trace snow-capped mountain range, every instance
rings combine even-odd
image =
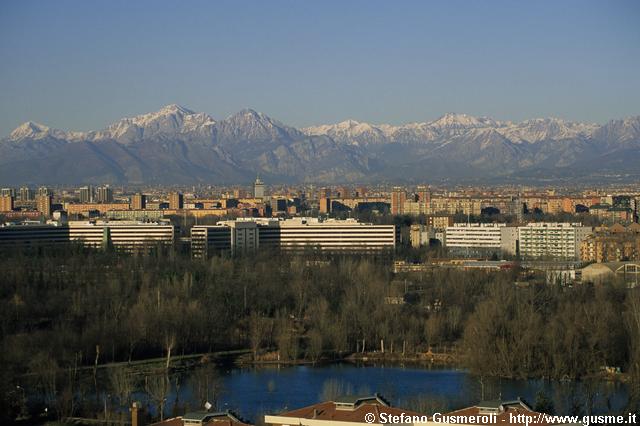
[[[32,122],[23,123],[10,134],[8,140],[19,141],[26,139],[42,139],[50,137],[72,141],[89,141],[114,140],[124,144],[130,144],[162,134],[177,134],[200,133],[204,135],[211,134],[211,130],[216,121],[207,114],[195,112],[174,104],[166,106],[156,112],[141,115],[131,118],[124,118],[100,131],[82,132],[66,132],[62,130],[52,129],[44,125]]]
[[[196,182],[227,183],[251,181],[257,173],[272,181],[287,182],[412,181],[423,181],[447,179],[527,179],[614,175],[640,176],[640,117],[613,120],[603,125],[567,121],[555,118],[532,119],[516,123],[449,112],[436,120],[402,125],[372,124],[353,120],[298,129],[288,126],[261,113],[247,108],[221,121],[174,104],[155,112],[122,119],[102,130],[87,132],[63,131],[32,122],[23,123],[0,142],[0,182],[4,184],[106,182],[153,183],[183,183]]]
[[[377,125],[359,122],[354,120],[347,120],[336,124],[307,127],[302,129],[305,134],[312,135],[327,135],[342,142],[351,144],[391,143],[411,142],[420,140],[427,141],[445,137],[460,135],[474,129],[494,129],[500,134],[516,143],[532,143],[552,139],[564,139],[580,137],[589,137],[599,126],[594,124],[571,122],[555,118],[536,119],[528,120],[518,123],[497,121],[486,117],[479,118],[463,114],[447,113],[438,119],[431,122],[414,123],[398,126],[394,126],[386,124]]]

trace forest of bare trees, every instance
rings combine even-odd
[[[142,256],[70,247],[65,249],[30,249],[3,252],[0,257],[0,315],[2,411],[9,419],[27,411],[38,412],[45,403],[58,416],[95,415],[106,402],[96,401],[89,407],[80,403],[77,395],[92,386],[78,379],[79,372],[109,363],[161,357],[167,374],[135,384],[128,375],[117,371],[110,374],[110,395],[127,405],[136,386],[160,402],[170,379],[171,357],[247,348],[255,358],[270,351],[282,362],[304,359],[313,362],[335,359],[358,352],[380,352],[409,355],[445,347],[455,349],[461,364],[477,375],[525,378],[583,379],[600,373],[604,366],[618,367],[630,377],[631,405],[640,399],[640,294],[617,283],[563,287],[555,285],[514,286],[517,271],[493,272],[467,272],[447,269],[411,276],[393,275],[389,256],[324,255],[310,252],[302,256],[266,253],[245,257],[216,256],[201,261],[175,251]]]

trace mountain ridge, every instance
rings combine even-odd
[[[457,113],[447,113],[434,120],[400,125],[374,124],[350,119],[337,123],[295,128],[248,107],[221,120],[176,104],[170,104],[155,112],[122,118],[103,129],[86,132],[64,131],[31,121],[22,124],[0,141],[0,183],[41,183],[115,182],[124,183],[185,183],[213,181],[223,183],[248,182],[258,173],[274,182],[344,182],[390,180],[432,180],[468,178],[491,179],[510,179],[518,174],[536,176],[548,171],[560,178],[580,176],[590,172],[639,175],[640,147],[640,115],[611,120],[603,125],[570,121],[551,117],[512,122]]]

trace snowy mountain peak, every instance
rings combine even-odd
[[[370,127],[367,123],[360,123],[359,121],[352,119],[347,119],[337,124],[338,129],[339,128],[351,128],[361,125],[359,124],[363,124]]]
[[[88,133],[87,139],[94,141],[112,139],[127,144],[140,141],[146,138],[158,136],[173,136],[196,132],[208,135],[211,134],[211,128],[215,123],[213,118],[203,113],[197,113],[176,104],[170,104],[155,112],[135,116],[131,118],[124,118],[114,123],[101,131]]]
[[[32,121],[29,121],[22,124],[12,131],[9,137],[10,139],[15,140],[26,138],[33,138],[49,131],[48,127]]]
[[[272,128],[285,128],[286,126],[278,121],[262,113],[249,108],[245,108],[240,111],[239,112],[228,117],[225,121],[241,127],[247,127],[258,126],[271,129]]]
[[[262,113],[254,110],[250,108],[245,108],[236,113],[231,115],[228,119],[239,118],[249,119],[256,120],[265,120],[272,121],[269,117]]]
[[[350,119],[337,123],[338,124],[313,126],[302,129],[302,132],[308,135],[326,135],[338,142],[347,144],[356,145],[381,144],[390,142],[389,138],[397,129],[396,127],[384,124],[380,125],[371,124]]]
[[[196,113],[178,105],[168,105],[154,112],[123,119],[98,132],[65,132],[32,122],[23,123],[6,138],[0,140],[0,180],[8,182],[104,182],[106,178],[126,182],[236,182],[253,180],[257,172],[272,179],[286,179],[301,182],[360,182],[383,179],[410,181],[488,178],[544,179],[569,177],[582,179],[586,171],[637,179],[640,160],[640,117],[613,120],[602,126],[567,121],[557,118],[545,118],[514,122],[449,113],[433,121],[400,125],[372,124],[355,120],[297,130],[254,110],[246,109],[217,122],[205,113]]]
[[[230,116],[225,120],[218,122],[217,126],[218,135],[222,140],[247,141],[276,141],[280,139],[288,139],[300,137],[300,132],[296,129],[288,126],[262,113],[249,108],[245,108],[237,113]]]
[[[281,127],[285,127],[285,125],[262,113],[249,108],[246,108],[228,117],[225,122],[234,124],[240,126],[259,126],[267,128]]]
[[[621,143],[626,143],[631,141],[640,140],[640,116],[636,116],[634,117],[629,117],[622,119],[612,120],[594,132],[595,137],[602,139],[607,139]]]
[[[525,120],[525,121],[500,128],[499,132],[504,136],[516,143],[526,142],[531,143],[546,140],[552,140],[569,139],[581,137],[589,137],[598,127],[596,124],[572,122],[557,118],[551,117],[549,118],[540,118]]]
[[[346,132],[350,134],[357,135],[367,133],[374,133],[383,132],[383,134],[385,130],[393,129],[393,126],[385,125],[373,125],[365,122],[361,122],[352,119],[348,119],[339,123],[335,125],[333,130],[336,132]]]
[[[12,131],[8,138],[10,141],[19,141],[27,139],[40,140],[49,137],[60,139],[75,140],[79,137],[82,137],[83,134],[79,132],[65,132],[61,130],[49,128],[50,127],[31,121],[29,121],[22,124]]]
[[[185,116],[194,115],[199,115],[190,110],[175,104],[172,104],[165,106],[156,112],[153,112],[139,115],[132,118],[124,118],[114,125],[118,125],[122,123],[133,124],[142,127],[144,127],[157,121],[165,119],[167,117],[174,117],[178,120],[182,120]]]
[[[186,115],[195,114],[193,111],[181,106],[177,104],[170,104],[165,106],[158,111],[159,114],[182,114]]]
[[[490,118],[484,117],[475,117],[470,115],[457,113],[447,113],[428,124],[432,127],[444,129],[459,129],[468,128],[491,127],[497,127],[499,123]]]

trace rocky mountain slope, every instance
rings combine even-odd
[[[467,179],[503,180],[527,178],[557,178],[588,176],[640,176],[640,116],[611,121],[603,125],[570,122],[554,118],[528,120],[518,123],[498,121],[490,118],[448,113],[434,121],[397,126],[372,124],[348,120],[340,123],[296,129],[248,108],[221,121],[176,105],[169,105],[156,112],[123,119],[102,130],[89,132],[67,132],[31,122],[23,123],[0,142],[0,183],[18,184],[102,182],[121,183],[223,183],[250,182],[258,172],[269,182],[321,182],[418,181]]]

